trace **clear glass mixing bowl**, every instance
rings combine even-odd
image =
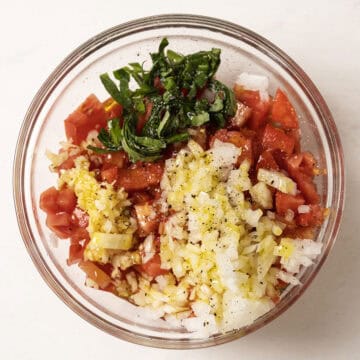
[[[73,310],[89,322],[112,335],[136,343],[151,346],[169,348],[187,348],[204,347],[224,343],[241,337],[263,326],[281,314],[303,293],[319,270],[334,243],[339,226],[344,200],[344,173],[342,149],[335,123],[325,102],[313,83],[298,65],[278,48],[260,36],[240,26],[213,18],[188,15],[162,15],[137,20],[114,27],[92,38],[69,55],[48,78],[36,95],[25,117],[19,136],[14,165],[14,196],[19,225],[24,242],[36,267],[53,291]],[[327,169],[327,175],[318,177],[317,184],[322,200],[322,205],[331,208],[330,214],[316,238],[324,244],[322,253],[311,267],[305,269],[300,275],[302,285],[288,288],[275,308],[249,326],[227,334],[219,334],[208,339],[194,339],[185,331],[171,329],[162,322],[144,318],[136,307],[121,299],[107,293],[84,287],[84,275],[77,266],[67,267],[66,262],[68,244],[64,240],[57,243],[46,226],[44,213],[38,209],[39,193],[55,183],[56,177],[48,171],[49,162],[45,156],[46,149],[56,150],[60,141],[64,139],[63,120],[90,93],[94,93],[101,99],[106,99],[106,94],[99,80],[99,74],[118,68],[132,61],[149,60],[149,53],[157,49],[160,39],[167,35],[173,49],[185,53],[216,47],[222,48],[222,61],[218,74],[219,79],[231,85],[238,74],[245,71],[268,75],[272,94],[278,86],[286,90],[300,117],[303,147],[314,153],[321,167]]]

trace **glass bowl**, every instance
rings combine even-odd
[[[299,298],[319,271],[335,241],[338,230],[344,202],[344,172],[342,147],[333,118],[324,100],[310,79],[298,65],[283,52],[264,38],[240,26],[213,18],[189,15],[161,15],[136,20],[112,28],[92,38],[69,55],[48,78],[35,96],[24,119],[17,145],[13,174],[15,203],[20,230],[25,244],[36,267],[52,290],[73,310],[89,322],[106,332],[125,340],[144,345],[167,348],[190,348],[205,347],[223,343],[239,338],[261,327],[277,317]],[[321,168],[327,168],[327,174],[316,179],[323,206],[331,208],[330,214],[316,237],[323,245],[322,252],[311,267],[304,269],[299,275],[302,285],[288,288],[283,294],[279,303],[269,312],[249,326],[226,334],[219,334],[207,339],[195,339],[185,331],[171,329],[161,321],[144,318],[136,307],[123,300],[105,292],[93,290],[84,286],[84,274],[77,266],[67,267],[66,262],[68,245],[66,241],[57,241],[45,225],[45,216],[38,206],[39,196],[42,191],[55,183],[56,177],[48,171],[49,163],[45,155],[46,149],[56,150],[60,141],[64,139],[63,119],[91,93],[95,93],[101,100],[108,97],[99,80],[99,74],[121,67],[132,61],[149,60],[149,53],[157,49],[160,38],[167,36],[173,49],[185,53],[216,47],[222,48],[222,61],[218,74],[219,79],[231,86],[239,73],[245,71],[268,75],[272,94],[278,86],[287,92],[299,115],[303,146],[315,155]]]

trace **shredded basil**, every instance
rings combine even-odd
[[[220,49],[214,48],[209,51],[201,51],[187,55],[183,55],[171,50],[165,51],[169,43],[167,39],[163,38],[159,46],[158,52],[150,54],[152,62],[151,70],[145,70],[143,64],[137,63],[132,63],[113,72],[114,81],[108,74],[101,74],[100,79],[110,96],[123,107],[123,125],[121,129],[119,119],[108,120],[107,129],[101,129],[98,138],[104,148],[89,146],[91,150],[101,153],[121,150],[125,150],[132,161],[153,161],[159,159],[167,145],[176,142],[186,141],[189,137],[187,130],[190,126],[199,126],[209,123],[222,128],[229,117],[235,115],[236,103],[233,92],[225,85],[214,78],[220,63]],[[136,132],[139,115],[146,113],[146,104],[152,102],[151,113],[140,133]],[[130,89],[130,82],[132,78],[138,86],[135,90]],[[205,90],[212,95],[207,97],[201,95]]]

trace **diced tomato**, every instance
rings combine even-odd
[[[317,192],[316,187],[314,183],[311,178],[299,172],[292,174],[292,176],[297,183],[298,187],[308,203],[313,204],[318,204],[320,201],[320,197],[318,193]]]
[[[182,87],[181,92],[184,98],[185,97],[188,95],[189,91],[188,89],[183,88]]]
[[[151,200],[151,196],[147,193],[142,191],[138,191],[133,193],[131,198],[131,202],[136,205],[141,205],[146,203],[150,201]]]
[[[111,279],[109,275],[108,275],[96,265],[93,262],[89,261],[80,261],[79,266],[82,270],[86,273],[87,277],[94,281],[101,289],[104,289],[111,284]]]
[[[260,128],[265,125],[270,108],[270,101],[265,101],[261,100],[260,96],[259,91],[245,90],[239,85],[235,85],[234,90],[236,98],[247,106],[251,108],[252,112],[247,124],[248,127],[253,130],[256,130]]]
[[[285,215],[287,210],[289,209],[297,213],[298,209],[299,206],[305,204],[305,199],[300,195],[292,195],[283,193],[279,191],[277,191],[275,195],[275,199],[276,209],[277,213],[283,216]]]
[[[71,244],[69,248],[69,253],[67,261],[67,265],[69,266],[74,264],[80,262],[83,258],[84,249],[82,245],[78,244]]]
[[[274,122],[281,124],[283,128],[288,129],[297,129],[299,126],[297,116],[294,108],[288,99],[287,95],[280,89],[278,89],[273,100],[271,112],[271,117]]]
[[[80,227],[81,228],[86,228],[88,225],[89,221],[89,217],[87,213],[80,209],[81,208],[76,207],[73,212],[72,220],[74,224]]]
[[[58,210],[58,206],[57,201],[59,193],[59,191],[54,187],[50,187],[50,188],[44,191],[40,196],[40,207],[44,212],[49,213],[56,213]]]
[[[294,149],[295,141],[292,137],[288,136],[283,130],[276,128],[269,124],[267,124],[264,131],[262,139],[262,144],[263,148],[271,150],[278,149],[288,154],[292,154]]]
[[[128,157],[125,151],[115,151],[117,152],[112,152],[108,154],[104,154],[102,157],[105,164],[117,166],[118,168],[122,168],[126,167],[129,161]]]
[[[63,211],[69,213],[67,214],[71,214],[74,210],[76,206],[77,200],[76,196],[73,190],[69,188],[64,188],[59,191],[57,199],[57,204],[60,211]]]
[[[135,167],[127,169],[119,169],[119,175],[117,183],[118,186],[124,188],[125,191],[133,191],[144,190],[150,186],[154,186],[160,183],[162,176],[164,168],[164,164],[159,162],[160,163],[147,163],[137,164]]]
[[[136,131],[138,135],[140,135],[146,123],[149,119],[151,115],[153,105],[151,102],[147,102],[146,104],[146,108],[145,113],[138,116],[138,119],[136,127]]]
[[[102,181],[105,181],[111,184],[111,183],[115,182],[118,178],[118,167],[116,166],[112,166],[101,171],[101,177]]]
[[[164,275],[168,273],[169,271],[161,268],[161,259],[159,254],[155,254],[149,261],[136,267],[140,272],[143,272],[150,276],[154,278],[160,275]]]
[[[72,114],[70,114],[64,122],[66,135],[68,140],[72,139],[74,144],[79,145],[82,141],[86,139],[88,134],[92,130],[98,130],[106,126],[107,117],[102,103],[98,100],[96,96],[92,94],[81,104],[79,108],[75,110]]]
[[[159,76],[158,76],[154,78],[154,86],[162,95],[165,90],[165,89],[163,85]]]
[[[70,237],[71,244],[79,244],[80,242],[85,240],[85,242],[89,241],[90,239],[90,237],[88,231],[84,228],[77,227],[72,230]]]
[[[146,203],[147,204],[140,205],[136,205],[134,206],[137,218],[137,220],[139,228],[139,235],[142,236],[146,236],[151,233],[157,230],[159,225],[159,219],[157,218],[155,210],[150,204]]]
[[[210,147],[212,147],[216,139],[217,139],[223,142],[229,142],[242,149],[241,154],[237,162],[239,165],[243,160],[248,159],[252,164],[253,160],[253,152],[252,139],[249,138],[243,135],[243,133],[239,131],[231,131],[224,129],[220,129],[214,134],[210,140]]]
[[[105,109],[107,121],[115,118],[121,118],[123,110],[123,109],[122,105],[118,103],[114,100],[112,98],[108,98],[103,104],[104,109]]]
[[[257,162],[256,169],[263,168],[263,169],[279,171],[279,167],[273,156],[271,151],[267,150],[265,150],[260,156]]]
[[[71,220],[71,215],[65,212],[55,213],[48,213],[46,221],[46,225],[60,238],[64,239],[68,238],[71,234],[73,230],[73,226]]]
[[[324,219],[324,210],[318,205],[310,205],[310,211],[307,213],[301,213],[297,215],[296,220],[296,221],[298,225],[306,227],[311,226],[320,226],[322,223]]]

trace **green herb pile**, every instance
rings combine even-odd
[[[127,66],[113,72],[114,80],[107,74],[102,74],[100,78],[104,86],[113,99],[123,106],[123,124],[121,128],[119,119],[109,119],[107,129],[101,129],[98,136],[99,141],[103,144],[103,148],[89,146],[90,149],[98,153],[125,150],[132,161],[153,161],[159,159],[168,144],[187,140],[189,136],[187,129],[209,123],[217,127],[223,127],[227,119],[235,114],[236,104],[233,92],[229,88],[219,81],[213,78],[220,64],[220,49],[213,48],[209,51],[202,51],[185,56],[170,50],[165,51],[169,41],[165,38],[160,43],[158,53],[151,53],[152,66],[149,71],[144,70],[143,65],[136,63],[131,63]],[[151,114],[140,132],[137,131],[139,118],[146,110],[146,105],[152,103]],[[138,86],[135,90],[131,90],[129,86],[131,78],[135,80]],[[207,94],[202,97],[198,94]]]

